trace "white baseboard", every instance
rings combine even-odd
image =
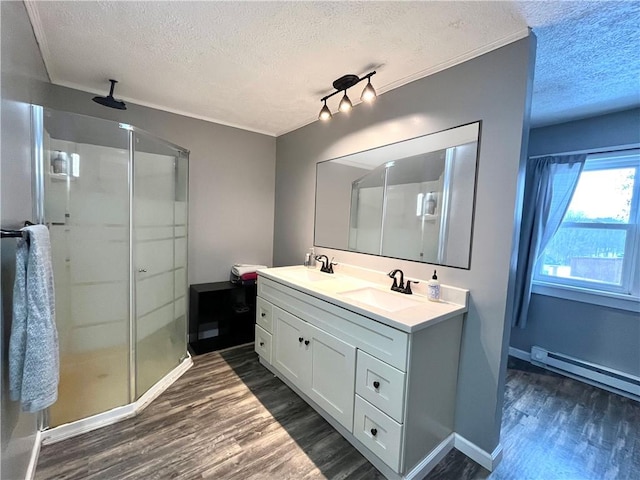
[[[492,453],[488,453],[476,445],[455,432],[454,445],[455,448],[468,457],[488,470],[493,471],[499,464],[502,458],[503,449],[501,444],[499,444]]]
[[[140,412],[161,394],[179,378],[193,365],[193,360],[189,354],[182,362],[148,390],[134,403],[135,407],[135,412],[136,416]]]
[[[193,365],[192,359],[189,355],[176,367],[147,391],[136,401],[130,404],[112,409],[108,411],[89,417],[42,431],[42,444],[51,444],[110,425],[135,416],[140,412],[169,387]]]
[[[509,355],[531,363],[533,365],[578,381],[590,385],[603,389],[616,394],[621,395],[636,401],[640,401],[640,395],[637,394],[637,387],[633,388],[637,384],[638,378],[631,375],[625,372],[616,371],[601,365],[593,365],[601,371],[613,373],[613,376],[608,378],[604,375],[598,375],[600,381],[583,374],[576,373],[576,367],[566,368],[558,368],[545,361],[532,360],[532,354],[513,347],[509,347]],[[628,378],[632,383],[621,384],[616,378],[616,376],[622,376]],[[531,347],[535,350],[540,351],[540,347]],[[584,364],[588,364],[588,362],[578,361]],[[566,357],[564,354],[556,354]],[[545,357],[548,352],[545,351]]]
[[[408,480],[411,479],[419,480],[424,478],[454,447],[455,437],[456,433],[452,433],[437,446],[434,448],[428,456],[409,472],[408,472],[404,478]]]
[[[530,352],[527,352],[510,346],[508,351],[509,355],[522,360],[529,362],[531,361],[531,357]]]
[[[113,424],[131,417],[135,415],[135,408],[133,404],[123,406],[114,408],[108,411],[42,431],[42,444],[46,445],[51,444],[79,435]]]
[[[35,435],[34,441],[34,445],[33,445],[29,463],[26,472],[25,476],[25,480],[33,480],[34,478],[40,450],[42,441],[42,431],[38,430]]]

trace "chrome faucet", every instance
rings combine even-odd
[[[330,261],[326,255],[322,254],[323,255],[319,255],[315,256],[315,259],[320,262],[321,262],[322,265],[320,271],[326,273],[332,274],[334,273],[333,268],[333,266],[338,264],[333,262],[334,258]]]

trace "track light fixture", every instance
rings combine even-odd
[[[332,116],[331,112],[326,104],[326,100],[325,99],[324,104],[324,105],[321,110],[319,115],[319,119],[324,121],[329,120]]]
[[[362,101],[371,102],[375,100],[377,96],[376,92],[372,85],[371,86],[370,78],[368,78],[368,82],[363,91],[360,97]]]
[[[335,80],[332,85],[335,91],[321,99],[323,106],[319,115],[319,120],[329,120],[332,116],[331,112],[327,105],[327,100],[338,93],[345,92],[337,108],[342,112],[347,112],[351,110],[353,106],[347,94],[347,90],[365,79],[368,81],[360,97],[362,101],[372,102],[377,96],[376,92],[371,83],[370,77],[375,75],[377,71],[373,71],[361,77],[353,74],[345,75]]]
[[[344,95],[342,98],[339,104],[339,111],[343,112],[347,112],[351,110],[353,106],[352,103],[347,95],[346,90],[345,91]]]

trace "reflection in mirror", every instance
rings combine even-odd
[[[469,269],[480,121],[471,124],[357,153],[317,164],[315,235],[314,244],[317,246]]]

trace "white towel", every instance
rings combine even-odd
[[[262,265],[240,264],[234,264],[231,269],[232,273],[239,277],[247,273],[251,273],[255,272],[259,269],[265,269],[269,267]]]
[[[51,249],[48,229],[43,225],[34,225],[22,229],[29,237],[29,243],[24,239],[19,239],[16,252],[16,272],[13,297],[13,318],[9,348],[9,367],[10,399],[20,401],[23,411],[36,412],[52,405],[57,400],[59,377],[59,363],[58,338],[55,320],[55,303]]]

